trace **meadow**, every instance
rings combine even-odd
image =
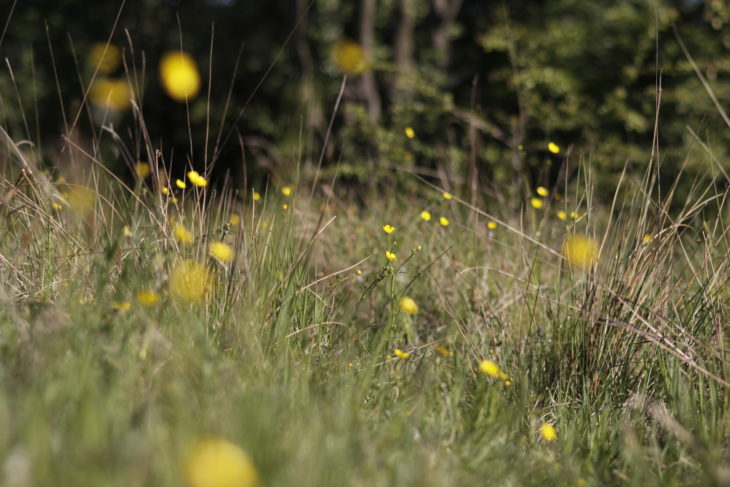
[[[107,84],[88,87],[77,113],[131,109],[135,125],[132,138],[104,119],[95,132],[66,131],[58,154],[0,124],[0,484],[10,487],[49,486],[476,486],[730,485],[730,376],[728,326],[730,318],[730,208],[727,171],[708,145],[698,144],[686,162],[705,167],[702,178],[680,174],[668,184],[662,178],[662,146],[657,142],[646,160],[625,169],[608,190],[589,154],[568,150],[560,140],[517,150],[542,151],[567,170],[551,187],[525,184],[524,192],[446,173],[425,177],[411,165],[380,165],[376,185],[360,185],[340,178],[339,165],[324,167],[297,159],[281,176],[251,187],[217,176],[201,158],[181,169],[147,131],[143,111],[130,101],[136,90]],[[409,125],[391,134],[394,139],[415,140],[425,136]],[[184,105],[198,82],[167,91]],[[126,165],[123,175],[106,162],[121,153]]]

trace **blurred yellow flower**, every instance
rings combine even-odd
[[[499,376],[500,370],[499,366],[495,362],[488,360],[483,360],[479,365],[479,370],[486,375],[497,378]]]
[[[452,352],[442,346],[437,346],[436,349],[437,352],[441,355],[445,357],[450,357],[452,354]]]
[[[454,196],[447,192],[444,192],[442,195],[443,198],[447,200],[452,200]]]
[[[425,211],[425,210],[420,213],[420,217],[425,221],[430,221],[432,217],[429,211]]]
[[[260,485],[257,471],[250,457],[236,445],[221,438],[209,438],[201,441],[187,454],[184,464],[184,473],[186,484],[190,487],[256,487]]]
[[[546,188],[542,186],[538,186],[536,189],[536,193],[540,196],[543,197],[547,197],[549,194],[549,190]]]
[[[223,242],[218,241],[212,242],[209,246],[209,254],[213,257],[223,262],[230,262],[234,256],[234,252],[232,248],[227,244]]]
[[[160,297],[158,293],[152,290],[141,290],[136,295],[136,299],[139,304],[146,307],[150,307],[154,306],[159,303]]]
[[[184,102],[195,97],[199,92],[201,85],[201,80],[196,63],[188,53],[177,51],[165,53],[161,60],[159,70],[163,88],[168,95],[173,99],[179,102]]]
[[[95,210],[97,202],[97,193],[92,188],[82,185],[69,185],[68,191],[64,195],[68,204],[71,209],[80,215],[86,217],[90,216]]]
[[[532,207],[536,209],[540,209],[543,208],[544,204],[542,199],[536,197],[532,197],[530,201]]]
[[[260,193],[253,191],[252,197],[253,201],[257,202],[258,201],[262,198],[261,197]]]
[[[64,207],[58,202],[55,201],[51,203],[51,206],[53,209],[58,211],[62,209]]]
[[[394,261],[398,259],[397,258],[396,254],[390,251],[386,251],[385,254],[386,258],[390,261]]]
[[[117,79],[112,79],[100,78],[93,81],[89,90],[89,98],[93,104],[100,108],[115,111],[122,111],[129,107],[132,94],[129,85],[125,80]]]
[[[192,170],[187,173],[187,176],[191,183],[199,187],[204,187],[208,185],[208,181],[195,170]]]
[[[121,49],[115,45],[103,43],[96,43],[91,46],[89,51],[87,60],[90,67],[94,69],[98,69],[99,73],[108,74],[114,71],[119,67],[121,60]]]
[[[490,221],[487,223],[487,227],[491,230],[493,230],[497,228],[497,223],[494,221]]]
[[[414,315],[418,313],[419,309],[418,305],[411,297],[403,296],[400,301],[399,305],[401,310],[407,314]]]
[[[642,239],[642,241],[644,244],[648,244],[652,239],[652,235],[650,234],[645,234]]]
[[[138,178],[143,179],[149,177],[151,170],[150,165],[144,162],[139,162],[135,164],[134,171]]]
[[[288,211],[288,206],[289,208],[288,204],[284,203],[283,205],[282,203],[282,209],[286,211],[287,209]]]
[[[173,268],[170,274],[169,281],[169,288],[172,295],[181,300],[187,302],[198,302],[204,299],[212,285],[212,279],[209,270],[203,265],[195,261],[186,259],[182,261]]]
[[[179,224],[174,227],[173,232],[174,237],[179,243],[184,244],[191,244],[194,240],[194,236],[183,224]]]
[[[335,64],[342,72],[348,75],[358,75],[364,72],[368,69],[369,65],[365,52],[361,46],[356,42],[350,39],[343,38],[335,42],[332,48],[332,56]]]
[[[557,144],[553,142],[549,142],[548,145],[548,151],[554,154],[558,154],[560,152],[560,148]]]
[[[112,304],[112,308],[119,311],[126,311],[130,310],[132,306],[130,302],[125,301],[123,302],[113,302]]]
[[[597,242],[593,238],[582,235],[570,235],[565,240],[562,249],[562,254],[573,267],[586,268],[593,266],[598,260],[599,247]]]
[[[566,212],[562,210],[558,210],[556,214],[559,219],[565,221],[567,218]]]
[[[181,189],[185,189],[186,187],[186,183],[183,181],[179,179],[176,179],[175,183],[177,187]]]
[[[415,137],[415,132],[412,127],[409,126],[404,129],[404,132],[407,138],[412,139]]]
[[[575,211],[571,211],[569,215],[571,219],[578,219],[580,215],[576,212]]]
[[[162,187],[161,189],[161,193],[164,195],[169,195],[170,190],[166,187]]]
[[[386,234],[392,234],[396,229],[395,227],[388,224],[387,224],[383,226],[383,229]]]
[[[410,357],[410,353],[402,351],[401,349],[397,348],[393,352],[395,356],[397,356],[399,358],[404,360],[409,358]]]
[[[448,226],[450,223],[451,222],[447,219],[449,218],[443,217],[443,216],[439,218],[439,223],[443,226]]]
[[[229,218],[228,223],[229,225],[234,226],[235,226],[239,225],[240,221],[240,215],[236,213],[232,213]]]
[[[282,187],[281,191],[284,196],[289,196],[292,194],[293,190],[294,189],[290,186],[285,186],[283,187]]]
[[[540,434],[544,440],[548,442],[554,442],[557,438],[557,432],[554,426],[548,423],[543,423],[539,429]]]

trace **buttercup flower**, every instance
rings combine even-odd
[[[403,296],[400,301],[399,305],[401,310],[407,314],[414,315],[418,313],[419,309],[418,305],[411,297]]]
[[[538,186],[536,189],[536,193],[540,196],[543,197],[547,197],[549,194],[549,190],[546,188],[542,186]]]
[[[487,224],[487,227],[491,230],[493,230],[497,228],[497,223],[493,221],[489,221]]]
[[[557,432],[554,426],[548,423],[543,423],[539,429],[540,434],[544,440],[548,442],[554,442],[557,438]]]
[[[540,209],[543,208],[544,204],[542,199],[536,197],[532,197],[530,201],[532,207],[536,209]]]
[[[189,99],[195,98],[199,91],[201,84],[201,80],[196,63],[190,55],[184,52],[177,51],[175,52],[169,52],[164,55],[160,63],[160,76],[164,90],[170,97],[179,102],[184,102]]]
[[[415,137],[415,131],[409,126],[404,129],[404,132],[407,138],[412,139]]]
[[[387,224],[383,226],[383,229],[386,234],[392,234],[396,229],[395,227],[388,224]]]
[[[443,216],[439,218],[439,223],[443,226],[448,226],[450,223],[451,222],[447,219],[449,218],[443,217]]]
[[[358,75],[364,72],[368,69],[368,61],[364,50],[358,43],[350,39],[341,39],[334,43],[332,50],[332,55],[334,62],[343,73],[350,75]]]
[[[424,210],[420,213],[420,217],[425,221],[430,221],[432,217],[430,213],[430,212]]]
[[[212,242],[209,246],[209,254],[220,261],[225,262],[230,262],[234,256],[234,252],[232,248],[227,244],[223,242],[218,241]]]
[[[401,349],[397,348],[393,351],[394,355],[401,359],[405,360],[409,358],[410,357],[410,353],[402,351]]]
[[[136,298],[137,302],[141,305],[146,307],[150,307],[154,306],[159,302],[160,298],[159,294],[152,290],[142,290],[137,293]]]
[[[207,180],[196,171],[192,170],[187,173],[187,176],[191,183],[199,187],[204,187],[208,184]]]
[[[557,154],[560,152],[560,148],[557,144],[553,142],[549,142],[548,147],[549,152],[554,153],[552,154]]]
[[[134,171],[138,178],[144,179],[150,176],[151,169],[148,163],[143,162],[139,162],[135,164]]]
[[[184,463],[184,471],[186,483],[189,487],[256,487],[260,485],[257,471],[250,457],[236,445],[221,438],[209,438],[199,442],[188,454]]]
[[[599,247],[597,242],[592,238],[582,235],[569,235],[565,240],[562,249],[562,254],[573,267],[586,268],[593,266],[598,260]]]
[[[210,290],[212,286],[212,279],[209,270],[204,265],[194,261],[186,259],[175,266],[170,273],[169,282],[169,286],[171,294],[182,301],[192,303],[202,301]]]
[[[479,370],[486,375],[497,378],[499,377],[500,369],[498,365],[494,362],[489,360],[483,360],[479,365]]]
[[[193,243],[194,237],[192,233],[182,224],[177,224],[173,230],[173,234],[175,238],[179,243],[184,244],[189,244]]]
[[[396,254],[390,251],[386,251],[385,253],[386,257],[389,261],[393,261],[397,260],[397,258]]]

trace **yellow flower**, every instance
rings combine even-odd
[[[234,226],[235,226],[239,225],[240,221],[240,215],[236,213],[232,213],[229,218],[228,223],[229,225]]]
[[[393,261],[397,260],[397,258],[396,254],[390,251],[386,251],[385,253],[386,257],[389,261]]]
[[[258,201],[262,198],[261,197],[260,193],[253,191],[253,196],[252,194],[253,201],[257,202]]]
[[[548,442],[554,442],[557,438],[557,432],[554,426],[548,423],[543,423],[539,429],[540,434],[544,440]]]
[[[170,202],[176,205],[177,203],[178,205],[178,201],[179,201],[177,197],[172,197],[170,200]]]
[[[186,302],[198,302],[204,299],[211,287],[212,283],[212,279],[209,270],[203,265],[197,262],[185,259],[172,269],[169,279],[169,286],[171,294],[175,297]]]
[[[557,154],[560,152],[560,148],[557,144],[553,142],[549,142],[548,147],[549,152],[554,153],[552,154]]]
[[[288,196],[287,197],[291,195],[293,191],[293,188],[290,186],[284,186],[281,190],[281,192],[284,196]]]
[[[130,310],[132,306],[130,302],[125,301],[123,302],[113,302],[112,304],[112,308],[119,311],[126,311]]]
[[[164,90],[171,98],[179,102],[184,102],[195,97],[199,92],[201,85],[201,80],[196,63],[190,55],[184,52],[177,51],[175,52],[169,52],[163,55],[160,65],[160,76]]]
[[[121,111],[129,107],[132,94],[128,83],[124,80],[99,78],[92,83],[89,90],[89,98],[93,104],[101,108],[116,111]]]
[[[439,223],[443,226],[447,226],[451,223],[450,222],[447,218],[442,216],[442,217],[439,218]]]
[[[164,195],[169,195],[169,189],[166,187],[162,187],[161,189],[161,193]]]
[[[177,187],[181,189],[185,189],[186,187],[186,183],[183,181],[179,179],[176,179],[175,183]]]
[[[134,171],[138,178],[144,179],[150,176],[151,169],[148,163],[143,162],[139,162],[135,164]]]
[[[442,195],[443,198],[447,200],[452,200],[454,196],[447,192],[444,192]]]
[[[543,197],[547,197],[549,194],[549,190],[546,188],[542,186],[538,186],[536,189],[536,193],[540,196]]]
[[[530,201],[532,207],[536,209],[540,209],[543,208],[544,204],[542,199],[536,197],[532,197]]]
[[[410,357],[410,353],[402,351],[401,349],[397,348],[396,348],[393,353],[399,358],[404,360],[409,358]]]
[[[337,67],[344,73],[350,75],[357,75],[362,73],[368,69],[368,61],[366,57],[365,52],[361,46],[356,42],[350,39],[340,39],[334,43],[332,50],[332,57]]]
[[[137,302],[141,305],[146,307],[150,307],[154,306],[159,303],[160,298],[159,294],[152,290],[142,290],[137,293],[136,298]]]
[[[407,138],[412,139],[415,137],[415,132],[412,127],[408,126],[409,127],[405,127],[404,132]]]
[[[425,221],[430,221],[432,217],[429,211],[428,211],[425,210],[420,213],[420,217]]]
[[[569,215],[571,219],[578,219],[580,215],[576,212],[575,211],[571,211]]]
[[[383,226],[383,229],[386,234],[392,234],[396,229],[396,228],[388,224],[387,224]]]
[[[51,207],[55,210],[59,211],[64,207],[58,202],[55,201],[51,203]]]
[[[563,221],[564,221],[567,219],[567,215],[565,211],[561,210],[558,210],[556,214],[559,219]]]
[[[188,180],[196,186],[200,187],[204,187],[208,184],[207,180],[196,171],[192,170],[187,173]]]
[[[175,238],[179,243],[184,244],[189,244],[193,243],[194,237],[192,233],[182,224],[177,224],[173,230],[173,234]]]
[[[124,227],[123,225],[122,233],[124,237],[131,238],[133,235],[133,233],[129,227],[130,226],[125,225]]]
[[[189,452],[185,459],[184,466],[184,473],[186,484],[190,487],[256,487],[260,485],[257,471],[250,457],[236,445],[221,438],[209,438],[201,441]]]
[[[479,370],[486,375],[493,377],[498,377],[500,372],[500,368],[495,362],[488,360],[483,360],[479,365]]]
[[[414,315],[418,313],[419,309],[418,305],[411,297],[403,296],[400,301],[399,305],[401,310],[407,314]]]
[[[120,48],[112,44],[100,43],[96,43],[90,48],[87,59],[89,66],[104,74],[108,74],[116,70],[119,66],[121,59],[121,53]]]
[[[223,262],[230,262],[234,256],[234,252],[232,248],[224,242],[217,241],[211,243],[209,247],[209,254],[213,257]]]
[[[592,238],[582,235],[570,235],[565,240],[562,249],[562,253],[571,265],[581,268],[587,268],[593,266],[598,260],[599,247],[597,242]]]
[[[452,352],[442,346],[437,346],[436,349],[437,352],[441,355],[445,357],[450,357],[452,354]]]
[[[491,230],[493,230],[497,228],[497,223],[493,221],[489,221],[487,224],[487,227]]]
[[[642,239],[642,240],[644,244],[648,244],[652,239],[652,235],[650,234],[645,234]]]

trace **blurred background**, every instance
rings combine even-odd
[[[126,178],[133,178],[135,163],[158,158],[174,171],[191,167],[212,176],[213,182],[229,178],[240,188],[314,177],[322,153],[322,179],[335,175],[350,188],[372,188],[393,183],[393,175],[414,173],[452,186],[478,180],[479,194],[500,191],[526,192],[538,184],[559,190],[575,176],[580,161],[590,161],[598,192],[609,196],[622,170],[643,175],[657,139],[662,182],[668,187],[683,170],[682,187],[689,192],[692,182],[728,168],[729,130],[681,47],[681,39],[722,105],[730,95],[730,7],[725,0],[498,1],[470,0],[195,0],[138,0],[91,3],[77,0],[5,0],[1,5],[0,125],[47,169],[68,163],[63,147],[70,141],[94,154],[107,167]],[[341,93],[341,101],[328,138],[331,114]],[[658,84],[663,89],[656,133]],[[171,52],[179,55],[166,68],[163,61]]]

